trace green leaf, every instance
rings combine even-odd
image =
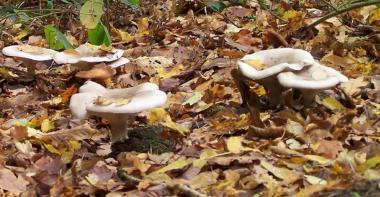
[[[85,2],[80,11],[80,20],[83,25],[87,28],[90,29],[94,29],[100,21],[101,17],[102,16],[104,12],[103,10],[104,4],[102,0],[89,0]]]
[[[219,1],[215,1],[213,2],[209,2],[207,5],[208,7],[215,11],[222,11],[226,6],[223,2]]]
[[[111,38],[108,30],[102,23],[98,23],[98,25],[93,29],[89,29],[88,31],[88,35],[89,43],[95,45],[100,45],[105,44],[103,45],[110,46],[111,44]]]
[[[51,49],[58,50],[72,48],[74,48],[66,38],[62,32],[61,32],[52,25],[46,25],[44,28],[44,30],[45,36],[49,45]]]
[[[259,6],[260,4],[261,9],[265,10],[269,10],[270,7],[268,1],[266,0],[258,0]]]
[[[123,3],[133,8],[138,8],[140,4],[140,0],[122,0]]]

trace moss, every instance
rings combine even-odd
[[[145,152],[143,153],[150,152],[155,154],[159,154],[167,152],[173,152],[175,148],[176,144],[176,140],[171,137],[163,137],[165,132],[163,128],[158,126],[154,127],[150,127],[136,128],[130,131],[129,132],[129,138],[123,141],[114,143],[112,146],[112,151],[115,155],[120,152],[130,152],[128,151]]]

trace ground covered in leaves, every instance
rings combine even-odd
[[[107,120],[95,117],[80,121],[73,118],[68,107],[69,99],[86,80],[75,76],[76,70],[69,65],[53,66],[37,63],[35,75],[29,76],[22,64],[14,59],[0,55],[0,166],[0,195],[16,196],[67,196],[80,195],[105,196],[352,196],[378,196],[380,192],[380,76],[379,61],[380,51],[379,10],[372,6],[354,10],[329,19],[313,28],[298,31],[303,27],[329,12],[333,9],[320,1],[269,2],[269,9],[252,0],[247,1],[241,5],[231,4],[221,11],[212,11],[199,1],[183,0],[176,1],[162,0],[154,2],[142,1],[140,8],[132,9],[120,4],[111,4],[107,16],[114,47],[125,49],[124,56],[130,59],[130,63],[116,70],[116,74],[105,80],[97,80],[110,88],[128,87],[149,81],[159,84],[160,88],[168,94],[166,106],[139,114],[130,125],[131,132],[130,139],[116,143],[111,147]],[[230,73],[236,66],[236,60],[246,54],[264,49],[278,47],[301,48],[311,52],[315,58],[345,74],[351,80],[340,87],[320,92],[311,107],[292,104],[271,108],[262,103],[260,117],[266,126],[263,130],[252,126],[249,110],[241,106],[241,97]],[[36,36],[43,35],[41,24],[55,23],[69,37],[73,44],[85,42],[86,33],[74,11],[61,17],[52,15],[43,20],[9,26],[2,29],[1,47],[28,40],[36,45],[44,45],[44,40]],[[266,93],[262,86],[252,83],[251,92],[265,99]],[[64,3],[62,9],[71,9]]]

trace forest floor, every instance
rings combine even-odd
[[[140,7],[134,9],[119,3],[111,3],[102,19],[110,30],[113,46],[124,50],[124,56],[130,60],[128,64],[116,69],[116,73],[110,78],[96,81],[110,88],[119,88],[135,86],[144,82],[154,82],[169,96],[165,106],[138,114],[131,123],[129,139],[111,145],[109,134],[110,126],[106,119],[92,116],[83,120],[74,119],[69,108],[70,98],[86,80],[75,76],[77,70],[69,64],[53,66],[37,63],[35,75],[30,75],[17,59],[0,55],[0,196],[72,196],[77,195],[110,196],[380,196],[380,8],[369,6],[343,13],[311,28],[299,30],[321,17],[335,10],[334,0],[330,6],[320,1],[268,2],[268,8],[253,0],[235,1],[219,11],[212,10],[200,1],[180,0],[175,6],[171,0],[155,1],[142,1]],[[337,87],[319,92],[311,105],[305,106],[293,101],[273,108],[267,105],[267,92],[261,85],[248,80],[251,94],[255,94],[262,101],[259,110],[260,121],[266,126],[262,128],[253,126],[254,118],[242,103],[241,95],[231,75],[231,71],[237,68],[236,61],[247,54],[270,48],[280,47],[300,48],[308,51],[323,64],[338,70],[348,77],[349,81]],[[2,20],[0,48],[27,41],[40,45],[47,42],[42,38],[44,25],[53,24],[63,32],[74,45],[85,43],[87,33],[79,19],[79,11],[74,4],[56,3],[55,9],[61,12],[41,17],[31,17],[25,21]],[[37,9],[42,6],[31,0],[22,5],[24,9]]]

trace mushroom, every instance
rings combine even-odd
[[[88,43],[81,45],[75,49],[71,49],[63,51],[58,53],[53,56],[54,61],[58,64],[73,64],[79,66],[85,66],[103,62],[113,62],[120,59],[122,56],[124,52],[122,49],[112,49],[104,48],[101,46],[92,45]]]
[[[2,53],[7,56],[15,57],[19,59],[27,66],[28,72],[29,74],[34,75],[35,71],[35,66],[38,62],[42,62],[48,65],[52,63],[53,56],[58,53],[58,52],[51,49],[25,44],[26,45],[14,45],[5,47],[2,49]]]
[[[272,49],[260,51],[255,53],[251,54],[245,56],[237,62],[241,74],[245,77],[253,80],[264,86],[268,92],[269,101],[271,105],[277,105],[282,103],[282,97],[281,93],[283,88],[280,86],[276,77],[277,74],[284,71],[297,71],[301,70],[306,66],[312,65],[315,61],[312,55],[308,52],[300,49],[286,48],[280,48],[276,49]]]
[[[319,90],[327,89],[335,86],[340,83],[347,82],[348,78],[336,70],[332,68],[322,65],[316,62],[312,66],[302,69],[304,70],[293,72],[283,72],[277,75],[278,80],[281,85],[288,88],[292,88],[299,89],[302,93],[305,105],[312,103],[316,95]]]
[[[115,142],[123,139],[128,138],[127,123],[131,116],[146,110],[164,105],[166,101],[167,97],[164,92],[159,90],[157,85],[153,83],[144,83],[134,87],[118,89],[108,89],[97,83],[88,80],[84,85],[79,88],[79,93],[72,95],[70,102],[70,108],[73,114],[76,118],[83,119],[89,115],[93,115],[105,118],[110,122],[111,128],[111,141]]]
[[[109,64],[107,65],[110,66],[112,68],[116,68],[126,64],[129,63],[129,59],[125,58],[126,57],[121,57],[121,58],[113,62],[112,62]]]

